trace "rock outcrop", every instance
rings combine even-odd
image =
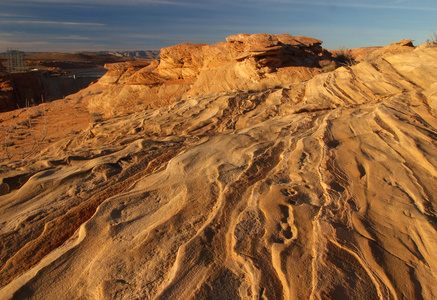
[[[416,48],[413,44],[413,40],[404,39],[398,42],[393,43],[383,47],[367,47],[352,49],[331,50],[330,52],[336,57],[343,55],[349,56],[348,59],[350,59],[354,62],[358,62],[363,61],[371,62],[374,60],[395,54],[412,51]],[[418,46],[420,47],[426,46],[424,45]]]
[[[437,260],[435,253],[437,242],[437,47],[403,52],[315,76],[309,70],[310,79],[280,87],[246,91],[225,91],[181,98],[177,103],[157,109],[143,110],[94,124],[85,131],[61,141],[29,160],[1,166],[0,203],[0,298],[5,299],[393,299],[433,299],[437,297]],[[255,73],[275,62],[277,69],[295,68],[292,58],[283,59],[283,42],[266,42],[253,47],[244,44],[252,38],[244,35],[217,47],[235,49],[230,67],[220,63],[216,70],[237,68],[247,62]],[[158,67],[149,72],[144,69],[154,65],[138,66],[131,76],[107,76],[100,88],[114,89],[118,82],[140,82],[164,71],[175,80],[200,79],[205,65],[211,70],[214,62],[194,57],[172,62],[180,68],[174,75]],[[317,62],[319,43],[302,39],[297,46],[287,46],[308,58],[308,64]],[[212,46],[186,46],[210,53],[232,55]],[[246,80],[257,82],[252,75]]]
[[[409,40],[405,39],[398,42],[393,43],[387,46],[376,49],[370,53],[365,57],[363,57],[363,59],[372,60],[399,53],[412,51],[416,48],[413,44],[413,40]]]
[[[107,114],[121,113],[129,110],[134,111],[136,106],[143,104],[147,107],[155,108],[175,102],[187,95],[207,94],[220,91],[249,90],[263,90],[276,86],[284,86],[309,79],[321,72],[321,60],[326,64],[333,62],[330,53],[321,48],[322,41],[308,37],[284,35],[258,34],[250,35],[244,34],[227,37],[226,42],[220,42],[214,45],[200,44],[182,44],[162,49],[160,55],[160,61],[144,65],[136,65],[131,63],[107,65],[109,72],[92,89],[84,92],[95,94],[103,84],[105,93],[93,98],[90,104],[90,111],[103,110]],[[107,86],[112,85],[112,90]]]

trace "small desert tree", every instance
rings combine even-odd
[[[426,40],[428,41],[427,42],[428,46],[435,47],[437,47],[437,35],[435,31],[433,31],[432,35],[431,33],[431,38]]]

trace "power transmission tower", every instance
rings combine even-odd
[[[23,52],[16,50],[8,49],[7,51],[8,65],[8,72],[13,73],[20,72],[24,72],[24,58],[23,60],[24,55]]]

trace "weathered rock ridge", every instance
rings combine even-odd
[[[5,299],[435,299],[437,295],[437,233],[437,47],[404,51],[314,76],[308,80],[261,90],[219,92],[182,97],[181,101],[158,109],[143,110],[94,124],[74,137],[62,140],[30,160],[1,166],[0,205],[0,298]],[[155,65],[142,66],[130,76],[106,76],[108,89],[113,89],[117,81],[152,80],[159,70],[182,81],[203,76],[197,67],[214,63],[191,59],[182,61],[178,72],[170,73]],[[246,58],[232,62],[234,66],[248,60],[278,61],[273,54],[274,42],[246,48],[237,42]],[[317,42],[311,41],[304,48],[317,63]],[[271,57],[258,56],[257,48],[270,51]],[[207,50],[210,46],[179,46]],[[79,95],[87,99],[99,95]],[[123,69],[127,65],[112,65]],[[130,67],[120,73],[127,74]]]
[[[280,86],[307,80],[321,72],[319,61],[323,61],[325,65],[332,62],[331,54],[321,48],[322,41],[307,37],[284,35],[258,34],[250,35],[244,34],[227,37],[226,42],[220,42],[214,45],[186,43],[162,49],[159,62],[138,63],[132,62],[106,65],[108,72],[96,85],[84,92],[99,95],[92,98],[89,105],[91,111],[102,111],[109,115],[119,114],[133,107],[143,104],[150,108],[157,108],[175,102],[188,95],[206,94],[220,91],[249,90],[264,90],[271,87]],[[143,103],[137,99],[147,99]]]

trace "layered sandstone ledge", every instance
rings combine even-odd
[[[96,91],[100,88],[104,94],[92,98],[89,107],[91,111],[104,110],[105,114],[112,115],[125,111],[127,107],[143,104],[149,108],[156,108],[173,103],[188,95],[192,96],[221,91],[250,90],[264,90],[268,88],[288,85],[310,79],[321,72],[321,65],[335,64],[334,59],[330,53],[321,47],[322,41],[313,38],[298,36],[262,34],[240,34],[226,38],[226,42],[220,42],[214,45],[186,43],[162,49],[160,56],[160,61],[144,62],[134,62],[111,64],[104,66],[110,71],[92,88]],[[148,99],[144,103],[137,99]]]

